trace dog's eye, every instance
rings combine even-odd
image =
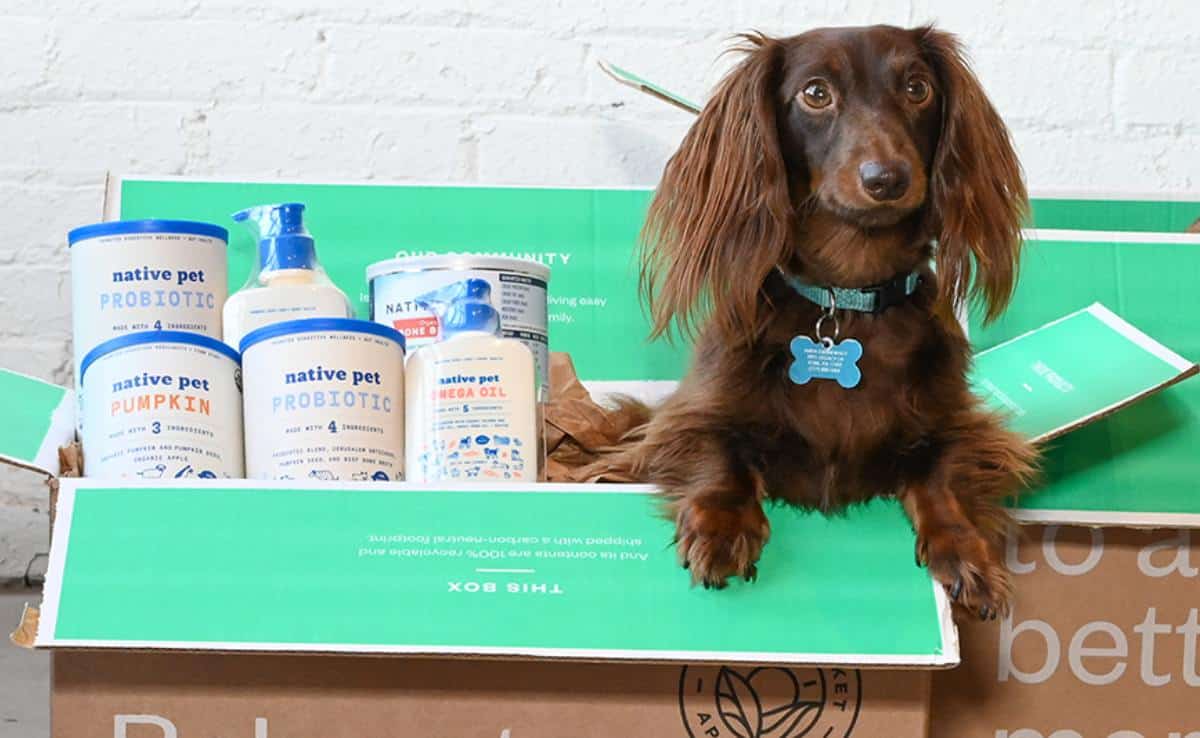
[[[812,108],[819,109],[827,107],[832,103],[833,99],[832,91],[826,82],[819,80],[813,80],[806,85],[801,93],[805,104]]]
[[[931,85],[923,78],[914,76],[909,78],[905,84],[905,93],[907,97],[912,103],[919,104],[924,102],[930,97],[931,91]]]

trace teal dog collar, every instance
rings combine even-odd
[[[875,314],[881,313],[888,308],[903,302],[914,293],[921,280],[920,274],[916,271],[898,276],[888,281],[865,288],[846,288],[814,285],[806,282],[797,277],[787,274],[780,269],[781,274],[792,289],[801,296],[826,310],[843,309]]]

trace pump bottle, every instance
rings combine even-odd
[[[266,325],[296,319],[324,317],[343,318],[353,317],[352,308],[346,296],[328,277],[317,258],[314,239],[304,226],[303,217],[305,206],[299,202],[252,207],[235,213],[233,219],[247,224],[255,234],[258,252],[257,262],[246,284],[226,301],[223,310],[223,338],[226,343],[236,348],[245,334]]]
[[[410,356],[406,365],[406,480],[417,482],[536,482],[541,474],[542,448],[538,409],[537,382],[533,353],[520,340],[501,337],[499,313],[490,303],[490,285],[483,279],[465,279],[416,298],[417,304],[438,316],[443,341],[422,347]]]

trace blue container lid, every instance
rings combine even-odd
[[[125,220],[100,223],[78,227],[68,232],[68,245],[72,246],[79,241],[105,236],[139,233],[174,233],[206,236],[219,239],[228,244],[229,237],[227,229],[214,224],[193,221],[148,219],[144,220]]]
[[[232,217],[234,221],[250,223],[258,233],[259,270],[314,269],[317,265],[314,239],[305,227],[303,216],[305,205],[301,203],[279,203],[281,204],[257,206],[236,212]]]
[[[252,331],[242,338],[239,348],[243,354],[252,346],[263,341],[290,334],[314,332],[351,332],[378,336],[395,341],[402,350],[406,349],[405,337],[397,330],[389,326],[370,321],[346,318],[309,318],[270,324]]]
[[[131,346],[155,343],[190,344],[203,347],[221,353],[240,365],[240,356],[237,351],[225,343],[205,335],[181,331],[163,330],[128,333],[103,342],[87,353],[81,361],[80,370],[80,384],[82,384],[88,368],[97,360],[110,353]]]

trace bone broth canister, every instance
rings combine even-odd
[[[395,329],[368,321],[340,318],[313,318],[272,324],[249,332],[241,341],[245,396],[247,478],[256,479],[383,481],[403,479],[404,448],[404,368],[405,338]]]
[[[82,441],[86,477],[106,479],[162,480],[192,478],[222,479],[243,477],[242,397],[238,354],[230,347],[211,337],[176,331],[153,331],[128,334],[106,341],[89,352],[81,361],[82,410],[84,414]]]
[[[490,293],[481,297],[498,309],[500,322],[499,337],[519,339],[533,352],[537,381],[542,401],[548,399],[547,285],[550,277],[550,268],[537,262],[518,258],[462,254],[449,254],[398,258],[374,263],[367,268],[366,275],[370,288],[370,308],[372,321],[395,328],[405,335],[410,352],[442,340],[444,336],[434,304],[439,294],[456,283],[483,284]]]

